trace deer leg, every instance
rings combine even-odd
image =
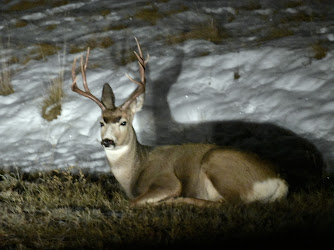
[[[179,180],[173,175],[166,175],[164,176],[160,176],[156,181],[151,184],[147,191],[137,197],[133,200],[131,201],[131,205],[135,206],[138,205],[144,205],[148,203],[154,203],[171,199],[175,197],[177,197],[181,194],[182,186]]]
[[[175,197],[177,198],[172,198],[165,201],[165,203],[170,204],[177,204],[181,203],[186,204],[195,205],[200,207],[205,206],[211,206],[219,204],[223,202],[223,200],[216,201],[212,201],[201,199],[186,197]]]

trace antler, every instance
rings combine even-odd
[[[80,59],[81,68],[81,72],[83,84],[85,91],[82,91],[82,90],[78,88],[76,83],[77,81],[77,77],[75,71],[76,65],[76,61],[77,59],[75,58],[72,65],[72,87],[71,85],[72,91],[76,92],[81,95],[89,98],[95,102],[102,110],[102,111],[106,110],[106,108],[104,104],[96,97],[92,94],[91,93],[88,87],[87,82],[86,76],[86,72],[87,66],[90,49],[88,46],[85,62],[85,64],[83,64],[83,57],[81,54],[81,61]]]
[[[140,82],[136,81],[127,74],[126,75],[132,82],[138,85],[138,86],[125,102],[122,104],[121,109],[125,110],[126,109],[127,109],[132,102],[139,96],[145,92],[146,79],[145,78],[145,67],[148,61],[149,57],[148,53],[146,59],[144,59],[142,51],[139,43],[136,37],[135,38],[137,44],[139,55],[135,50],[134,52],[138,60],[139,69],[140,73]]]

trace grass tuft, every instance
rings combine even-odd
[[[320,60],[324,58],[325,57],[326,57],[328,50],[328,48],[327,48],[323,45],[321,41],[320,41],[316,42],[316,43],[312,45],[313,53],[313,57],[318,60]]]
[[[294,32],[289,29],[285,27],[273,27],[270,31],[268,35],[267,39],[278,39],[280,38],[294,35]]]
[[[317,19],[322,18],[322,17],[314,13],[310,14],[307,13],[302,11],[297,12],[299,13],[292,14],[288,16],[286,16],[281,19],[281,23],[296,23],[307,22],[311,22],[315,20],[313,19],[319,18]]]
[[[300,0],[295,0],[297,1],[293,0],[295,1],[289,1],[284,4],[284,7],[287,8],[296,8],[304,5],[305,3],[304,1]]]
[[[43,60],[48,56],[54,55],[54,54],[58,53],[59,49],[60,49],[59,47],[49,43],[42,43],[38,44],[37,48],[32,51],[33,54],[38,54],[34,56],[33,59],[38,60]]]
[[[213,19],[210,20],[210,21],[192,26],[189,31],[185,31],[185,32],[174,35],[171,35],[167,37],[167,42],[170,44],[174,44],[181,43],[188,40],[195,39],[200,39],[207,40],[214,43],[218,44],[222,42],[223,40],[228,38],[229,36],[226,30],[221,26]]]
[[[286,27],[280,27],[276,26],[278,27],[271,27],[264,35],[259,37],[257,40],[257,41],[262,42],[270,41],[294,35],[294,32],[290,29]]]
[[[41,111],[43,119],[48,120],[46,121],[51,121],[58,118],[57,117],[61,114],[61,101],[63,97],[63,75],[61,72],[56,78],[52,80],[51,85],[49,89],[48,95],[45,97],[42,103],[42,111]]]
[[[234,72],[234,80],[236,80],[240,79],[241,76],[238,70]]]
[[[58,25],[56,24],[51,24],[49,25],[45,28],[49,31],[51,31],[57,28]]]
[[[257,1],[251,1],[249,2],[248,2],[245,4],[241,6],[240,5],[240,9],[246,10],[247,11],[251,11],[258,10],[262,8],[261,4]]]
[[[9,11],[24,11],[32,9],[38,7],[44,6],[47,2],[46,0],[32,1],[26,0],[23,0],[19,1],[10,7]]]
[[[163,18],[164,16],[164,14],[160,12],[158,8],[156,6],[152,5],[152,7],[148,8],[141,9],[137,11],[134,15],[135,18],[138,19],[148,22],[152,25],[155,25],[158,20]]]
[[[105,38],[95,39],[90,39],[86,41],[83,45],[77,46],[72,45],[69,50],[69,53],[72,54],[81,52],[86,51],[87,47],[90,47],[90,49],[99,48],[104,48],[102,49],[108,48],[114,44],[114,41],[109,37],[103,37]]]
[[[162,11],[156,6],[152,4],[150,5],[152,6],[142,9],[138,10],[134,15],[134,18],[145,21],[151,24],[152,25],[156,25],[157,21],[163,18],[171,16],[180,13],[184,12],[188,10],[190,8],[183,4],[178,5],[177,8],[166,11]]]
[[[18,20],[17,22],[16,20],[15,26],[16,28],[20,28],[24,27],[28,25],[28,21],[24,20]]]
[[[1,64],[0,75],[0,95],[5,96],[7,96],[14,93],[14,89],[11,82],[11,71],[9,67],[9,62],[10,64],[11,60],[8,62],[4,60]],[[3,46],[0,40],[0,50],[3,50]]]
[[[0,95],[5,96],[9,95],[14,93],[14,91],[13,87],[11,83],[11,74],[9,70],[6,65],[4,65],[2,70],[0,73]]]

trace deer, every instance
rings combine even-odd
[[[146,84],[145,72],[149,55],[144,58],[142,50],[137,38],[135,38],[138,52],[134,51],[138,61],[140,80],[135,80],[126,73],[127,78],[138,86],[121,105],[115,107],[115,95],[110,85],[106,82],[103,87],[101,100],[92,94],[88,87],[86,75],[88,60],[90,49],[87,49],[85,61],[82,54],[80,62],[81,74],[84,90],[82,90],[77,86],[76,65],[77,58],[74,58],[72,66],[72,83],[71,90],[94,101],[102,111],[100,123],[101,129],[101,144],[104,148],[105,154],[113,175],[124,191],[132,206],[137,206],[149,204],[172,203],[185,203],[200,206],[225,202],[238,202],[247,203],[256,202],[267,203],[281,200],[286,197],[289,189],[286,180],[280,177],[274,166],[253,153],[206,143],[187,143],[176,145],[149,146],[143,145],[138,141],[133,125],[134,115],[143,108]]]

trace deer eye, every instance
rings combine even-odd
[[[119,125],[124,126],[127,124],[126,121],[124,121]]]
[[[103,127],[104,125],[104,123],[100,122],[100,126]]]

